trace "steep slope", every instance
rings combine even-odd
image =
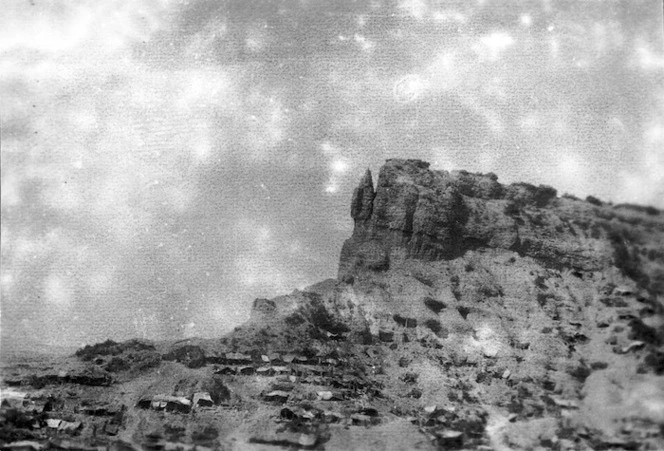
[[[219,340],[190,340],[178,343],[110,342],[81,350],[64,373],[49,365],[38,372],[14,369],[4,374],[5,382],[29,391],[33,399],[95,398],[104,401],[105,415],[90,416],[85,409],[69,410],[66,402],[33,414],[32,421],[60,418],[81,423],[75,433],[37,429],[26,436],[13,420],[3,422],[5,440],[31,437],[43,441],[73,437],[87,446],[112,445],[119,440],[154,448],[205,446],[226,449],[560,449],[664,449],[662,430],[664,423],[664,215],[654,208],[605,205],[593,198],[590,203],[567,196],[557,197],[554,188],[524,184],[500,185],[496,176],[431,170],[428,164],[417,160],[390,160],[382,167],[375,189],[370,171],[363,177],[353,197],[350,211],[356,227],[340,253],[339,277],[275,299],[256,299],[249,322]]]

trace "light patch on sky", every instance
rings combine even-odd
[[[485,59],[496,60],[500,58],[503,52],[505,52],[508,48],[514,44],[514,40],[508,33],[502,32],[494,32],[480,38],[479,44],[473,47],[481,59]]]
[[[65,309],[67,309],[72,306],[73,300],[73,294],[71,289],[63,279],[63,278],[52,273],[46,280],[45,284],[44,295],[46,302],[58,307]]]
[[[426,83],[424,79],[418,75],[414,75],[410,74],[397,81],[394,87],[394,98],[399,102],[413,102],[423,95],[426,89]]]
[[[661,1],[557,2],[477,1],[436,2],[423,0],[318,3],[315,7],[284,1],[279,13],[267,2],[249,6],[243,0],[182,2],[173,0],[30,2],[9,0],[0,19],[0,96],[2,100],[2,341],[11,345],[58,342],[77,345],[107,339],[215,336],[245,320],[254,297],[272,297],[335,275],[340,246],[353,230],[348,208],[354,187],[368,166],[375,172],[388,157],[425,158],[437,169],[495,172],[503,182],[545,183],[576,195],[664,207],[664,132],[664,63]]]

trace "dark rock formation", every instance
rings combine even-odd
[[[417,160],[388,160],[381,170],[375,192],[371,183],[371,175],[368,170],[354,193],[351,212],[355,227],[352,237],[346,241],[342,249],[339,276],[344,279],[360,269],[387,270],[391,261],[401,261],[407,258],[426,260],[449,260],[463,255],[466,251],[481,248],[496,248],[515,251],[524,256],[532,257],[551,267],[558,268],[564,267],[587,271],[601,269],[610,261],[613,250],[578,236],[570,227],[565,213],[556,208],[556,190],[547,186],[535,186],[523,183],[506,186],[500,184],[494,174],[472,174],[465,171],[431,171],[428,163]]]
[[[354,192],[351,204],[351,217],[356,221],[363,221],[369,219],[371,216],[375,194],[373,186],[372,174],[368,168],[359,185]]]

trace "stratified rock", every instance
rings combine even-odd
[[[600,269],[610,263],[614,250],[612,246],[579,236],[571,229],[566,213],[555,208],[556,190],[547,186],[535,186],[523,183],[506,186],[501,185],[494,174],[472,174],[465,172],[430,171],[429,164],[418,160],[392,160],[388,161],[381,169],[375,193],[372,186],[369,172],[364,176],[354,194],[351,212],[355,225],[352,237],[345,242],[341,254],[339,275],[342,280],[360,270],[385,270],[395,261],[407,259],[433,260],[452,259],[477,248],[494,248],[515,251],[524,256],[532,257],[551,267],[591,271]]]

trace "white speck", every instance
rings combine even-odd
[[[344,173],[348,169],[348,165],[345,161],[341,160],[337,160],[333,162],[332,161],[331,167],[332,171],[336,173]]]
[[[425,85],[424,81],[417,75],[408,75],[396,83],[394,87],[394,95],[397,101],[402,102],[409,102],[418,98],[422,93],[424,91]]]

